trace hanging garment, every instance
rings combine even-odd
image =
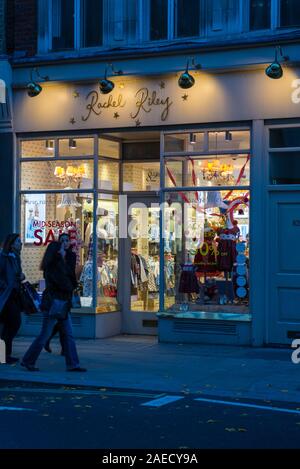
[[[194,260],[194,264],[196,268],[196,272],[210,273],[214,273],[218,270],[217,265],[217,249],[215,241],[207,241],[203,242],[198,250],[197,248],[196,254]]]
[[[222,229],[219,233],[218,252],[217,261],[218,269],[225,272],[231,272],[234,264],[236,260],[237,253],[236,248],[236,241],[238,237],[239,233],[239,228],[235,227],[231,229]]]
[[[199,293],[200,290],[196,275],[195,274],[193,265],[183,265],[182,267],[182,271],[180,276],[179,287],[178,291],[181,293]]]

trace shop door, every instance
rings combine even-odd
[[[267,274],[269,285],[268,291],[267,338],[267,343],[282,344],[291,344],[293,337],[300,337],[300,250],[299,246],[300,238],[300,192],[274,192],[270,194],[270,199],[269,237],[266,241],[268,248],[268,269]],[[265,239],[262,232],[262,240]]]
[[[157,319],[156,314],[159,309],[159,252],[160,244],[159,221],[159,201],[157,197],[143,197],[139,199],[128,199],[128,236],[125,241],[124,272],[123,321],[123,325],[122,329],[123,333],[157,335]]]

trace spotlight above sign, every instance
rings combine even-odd
[[[30,75],[30,81],[27,85],[27,93],[29,97],[34,97],[38,96],[41,92],[42,90],[42,86],[33,79],[33,73],[35,72],[38,78],[40,78],[45,81],[49,81],[49,77],[47,76],[44,77],[40,75],[40,74],[37,68],[35,68],[31,70]]]
[[[100,92],[103,94],[108,94],[114,89],[115,85],[113,81],[107,79],[107,72],[110,67],[114,75],[119,75],[117,76],[123,75],[123,70],[115,71],[113,64],[109,64],[106,66],[104,78],[101,80],[100,80],[99,84]]]

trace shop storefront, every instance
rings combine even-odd
[[[75,334],[82,337],[104,337],[120,333],[157,335],[163,341],[242,344],[287,343],[300,329],[300,320],[294,309],[300,290],[299,282],[300,268],[295,255],[288,257],[288,249],[297,239],[300,184],[297,175],[300,141],[297,120],[298,106],[295,100],[295,73],[287,72],[282,82],[270,82],[259,70],[246,73],[228,73],[213,77],[201,73],[201,89],[182,90],[177,85],[178,77],[140,78],[117,78],[114,92],[106,96],[100,95],[95,84],[48,84],[37,98],[30,99],[24,90],[15,90],[14,111],[17,142],[16,163],[16,228],[20,230],[23,242],[23,265],[27,277],[41,293],[45,285],[39,267],[46,245],[62,232],[68,232],[77,256],[77,275],[80,287],[81,308],[73,310]],[[33,334],[40,326],[40,316],[26,318],[22,333]],[[277,93],[280,98],[276,106],[267,100]]]

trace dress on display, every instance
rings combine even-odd
[[[217,248],[216,244],[214,240],[215,234],[214,230],[209,229],[204,232],[204,241],[198,249],[197,249],[194,260],[194,264],[196,268],[196,272],[199,272],[207,274],[216,274],[217,269]]]
[[[219,231],[218,254],[217,258],[218,268],[221,271],[228,272],[232,272],[233,266],[236,261],[237,252],[236,249],[236,242],[238,238],[240,232],[239,227],[235,226],[230,229],[222,229]]]
[[[179,286],[179,290],[178,288],[179,293],[199,293],[200,289],[195,272],[195,267],[191,264],[183,264],[182,267],[182,271],[180,277]]]

